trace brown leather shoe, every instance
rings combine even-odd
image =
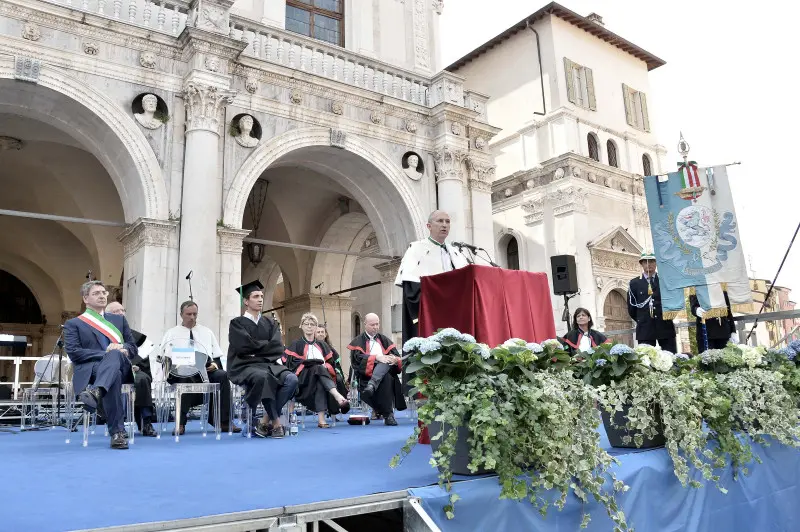
[[[141,432],[143,436],[150,437],[156,437],[157,433],[151,423],[147,422],[149,423],[145,423],[144,427]]]

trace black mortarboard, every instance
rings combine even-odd
[[[237,293],[239,293],[242,299],[249,298],[250,294],[255,291],[263,291],[264,287],[262,283],[258,279],[245,284],[241,286],[236,289]]]

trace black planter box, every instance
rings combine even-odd
[[[629,405],[626,404],[622,411],[615,411],[612,424],[610,414],[605,409],[601,408],[601,417],[611,446],[617,448],[633,448],[646,449],[662,447],[665,445],[665,439],[663,433],[663,424],[661,416],[660,408],[657,404],[654,409],[654,415],[658,431],[655,437],[651,439],[646,437],[644,439],[641,447],[637,447],[634,438],[640,432],[635,430],[629,431],[625,429],[628,419],[628,415]],[[631,443],[624,444],[623,437],[627,435],[631,436]]]
[[[471,460],[470,455],[469,439],[470,433],[468,428],[464,427],[457,428],[458,436],[455,448],[455,452],[450,462],[450,470],[453,474],[470,476],[483,475],[493,473],[493,471],[481,468],[476,472],[472,473],[468,467]],[[428,426],[429,435],[433,438],[442,428],[442,423],[435,421]],[[439,449],[443,439],[446,437],[447,429],[441,439],[431,440],[432,451],[435,452]]]

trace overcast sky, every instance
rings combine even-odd
[[[672,0],[668,2],[621,0],[565,0],[559,3],[584,16],[594,11],[603,17],[605,27],[666,61],[666,65],[651,72],[651,94],[647,94],[651,120],[660,143],[668,149],[667,165],[681,160],[676,150],[680,130],[691,145],[690,158],[705,166],[741,161],[742,165],[729,168],[744,250],[751,271],[758,277],[772,280],[800,219],[800,169],[796,163],[800,149],[800,96],[796,60],[800,44],[796,20],[800,19],[800,2],[781,1],[737,2]],[[547,4],[538,0],[446,0],[442,20],[442,64],[446,66]],[[776,283],[793,289],[793,299],[800,302],[800,240],[799,236]]]

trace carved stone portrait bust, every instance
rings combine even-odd
[[[407,152],[403,158],[402,165],[404,173],[412,180],[420,180],[424,174],[424,166],[419,155],[414,152]]]
[[[248,114],[243,114],[233,121],[239,133],[234,137],[237,143],[242,146],[248,148],[255,147],[259,142],[260,127],[252,116]]]
[[[153,130],[161,128],[163,125],[163,121],[155,117],[158,106],[158,99],[156,95],[149,93],[143,96],[141,100],[142,109],[143,109],[141,113],[134,113],[134,116],[137,122],[145,128]]]

